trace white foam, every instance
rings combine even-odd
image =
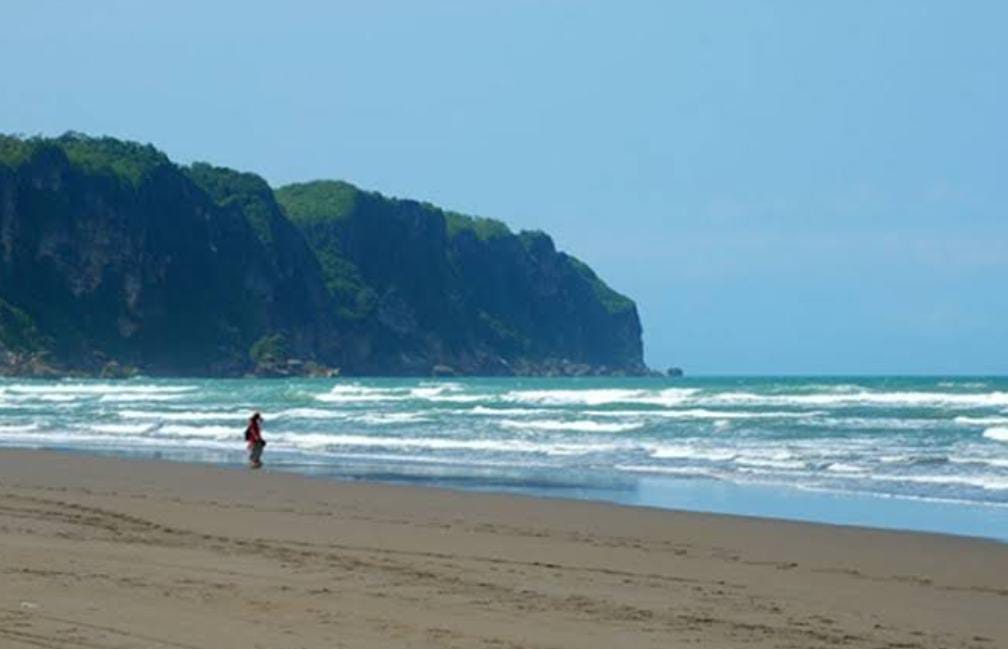
[[[843,406],[886,406],[931,407],[956,406],[963,407],[992,407],[1008,405],[1008,392],[967,393],[934,392],[914,391],[880,392],[862,390],[851,393],[775,394],[760,394],[744,392],[731,392],[707,395],[695,401],[710,405],[740,405]]]
[[[869,475],[870,479],[879,481],[898,482],[907,482],[925,484],[945,485],[950,486],[955,485],[966,486],[995,491],[1008,490],[1008,477],[996,475],[973,475],[969,476],[953,475]]]
[[[672,388],[663,390],[597,389],[573,390],[516,390],[508,392],[501,396],[502,400],[511,402],[561,406],[579,405],[596,406],[615,403],[673,406],[682,403],[698,390],[690,388]]]
[[[684,477],[702,477],[707,478],[720,479],[721,475],[711,471],[696,467],[675,467],[648,465],[633,465],[619,464],[613,466],[616,470],[635,473],[643,473],[669,475]]]
[[[630,431],[641,428],[645,425],[640,422],[614,423],[605,423],[588,420],[567,421],[563,420],[503,420],[498,423],[503,427],[513,429],[551,431],[571,431],[597,433],[614,433]]]
[[[58,393],[17,393],[8,395],[6,398],[16,403],[28,401],[63,403],[76,402],[82,395]]]
[[[99,424],[90,426],[89,429],[97,432],[126,435],[147,433],[157,428],[157,424]]]
[[[434,402],[459,403],[472,403],[486,400],[492,398],[492,395],[480,394],[457,394],[464,391],[464,387],[456,383],[445,383],[429,384],[425,383],[416,388],[376,389],[353,386],[356,390],[344,390],[336,395],[336,400],[344,399],[369,401],[374,400],[384,400],[397,401],[405,399],[416,399]],[[365,398],[355,399],[355,394]]]
[[[240,459],[245,448],[242,433],[253,403],[278,409],[267,413],[266,437],[279,462],[319,462],[333,466],[374,457],[373,465],[413,462],[417,458],[463,466],[547,467],[596,475],[609,474],[615,464],[621,471],[753,481],[765,480],[798,486],[804,483],[883,492],[889,495],[954,496],[971,502],[1008,501],[1008,389],[994,382],[982,389],[924,384],[904,391],[879,384],[827,386],[781,383],[770,387],[742,382],[702,388],[664,388],[659,384],[613,384],[571,381],[558,390],[546,389],[556,384],[529,381],[502,383],[333,382],[267,388],[254,382],[203,390],[204,382],[159,386],[151,383],[27,383],[28,390],[12,391],[0,384],[4,417],[0,426],[0,446],[42,446],[171,452],[176,447],[189,456]]]
[[[8,439],[1,439],[5,444],[16,445],[29,445],[37,447],[67,446],[82,447],[99,446],[105,448],[127,449],[139,447],[182,447],[202,449],[215,449],[241,452],[241,446],[231,441],[194,438],[164,438],[157,436],[132,436],[126,437],[122,434],[76,431],[71,435],[64,433],[55,434],[50,432],[27,431],[13,435]]]
[[[1008,442],[1008,427],[992,427],[984,430],[983,436],[986,438],[1002,442]]]
[[[829,464],[825,469],[832,472],[851,474],[857,474],[866,473],[868,470],[862,467],[840,462],[836,462]]]
[[[733,460],[738,454],[735,450],[703,448],[692,446],[668,444],[654,444],[645,447],[651,457],[657,459],[698,459],[717,462]]]
[[[315,408],[303,408],[292,408],[278,411],[274,413],[264,413],[263,417],[269,420],[288,419],[346,419],[349,414],[343,411]]]
[[[315,456],[324,455],[325,458],[337,458],[347,461],[375,460],[384,461],[400,464],[428,464],[447,465],[470,468],[500,467],[517,469],[534,468],[549,468],[554,466],[548,461],[538,461],[525,457],[519,459],[493,460],[467,457],[461,458],[438,455],[420,455],[413,453],[407,455],[392,453],[376,453],[355,451],[347,453],[343,452],[325,452],[315,451]],[[298,461],[299,465],[332,467],[331,459],[321,461]]]
[[[486,401],[493,398],[489,395],[480,394],[460,395],[453,394],[445,395],[442,394],[425,397],[425,399],[432,402],[455,403],[472,403]]]
[[[619,446],[615,444],[597,443],[542,443],[526,440],[504,439],[466,439],[423,437],[402,437],[359,435],[334,435],[315,433],[280,433],[274,435],[269,439],[299,448],[365,447],[374,448],[391,448],[407,450],[417,449],[434,450],[469,450],[478,451],[532,453],[551,455],[578,455],[616,450]]]
[[[825,417],[808,422],[812,425],[834,429],[857,430],[901,430],[916,431],[925,429],[946,428],[949,423],[947,419],[933,418],[905,418],[883,417]]]
[[[430,420],[423,413],[413,412],[392,412],[390,413],[372,413],[350,417],[351,420],[367,424],[376,425],[382,425],[425,422]]]
[[[447,391],[447,386],[436,386],[434,387],[426,387],[414,388],[409,390],[409,395],[414,398],[420,398],[427,399],[441,395]]]
[[[432,385],[426,384],[418,388],[409,389],[408,393],[410,397],[418,399],[437,400],[442,399],[449,400],[460,397],[464,399],[483,399],[484,395],[464,395],[448,394],[462,391],[463,389],[461,385],[453,383],[439,384]]]
[[[634,402],[641,404],[669,407],[673,407],[687,402],[691,397],[700,391],[694,388],[669,388],[656,392],[648,392],[644,397]]]
[[[4,390],[11,393],[19,394],[61,394],[84,395],[131,394],[172,393],[181,393],[195,391],[197,386],[164,386],[145,384],[130,385],[112,384],[74,383],[54,383],[50,384],[17,384],[5,386]]]
[[[467,411],[468,414],[484,416],[512,416],[535,415],[540,415],[557,411],[541,408],[494,408],[482,406],[477,406]]]
[[[910,391],[874,391],[854,386],[834,386],[825,391],[809,393],[782,393],[764,394],[740,391],[715,393],[703,393],[697,388],[670,388],[662,390],[622,389],[513,390],[500,396],[503,401],[543,405],[570,406],[578,405],[595,406],[618,403],[663,406],[669,408],[686,405],[707,406],[789,406],[793,407],[824,406],[983,407],[1008,406],[1008,392],[998,391],[978,393]],[[790,416],[802,416],[806,413],[795,413]]]
[[[502,397],[503,401],[549,405],[599,405],[617,402],[630,402],[646,393],[640,390],[610,389],[597,389],[595,390],[534,390],[512,391],[505,393]]]
[[[801,419],[817,417],[826,414],[824,411],[747,411],[713,410],[700,408],[690,409],[632,410],[588,410],[583,414],[599,417],[623,417],[627,416],[640,417],[695,420],[778,419]]]
[[[1008,417],[998,416],[973,417],[967,416],[956,416],[953,421],[958,424],[973,426],[983,426],[981,427],[993,426],[1008,425]]]
[[[118,411],[119,418],[128,419],[155,420],[168,421],[214,421],[243,418],[247,413],[232,411],[149,411],[125,409]]]
[[[949,456],[949,462],[957,464],[978,464],[1001,468],[1008,468],[1008,458],[997,458],[974,456]]]
[[[169,393],[165,394],[156,392],[131,392],[129,393],[118,393],[106,394],[100,397],[99,401],[109,403],[132,402],[156,402],[173,401],[185,398],[186,395],[177,393]]]
[[[337,403],[350,403],[393,401],[404,400],[410,398],[408,392],[402,390],[371,388],[355,385],[335,385],[329,392],[313,396],[319,401]]]
[[[954,388],[956,387],[966,389],[979,389],[987,387],[989,385],[984,382],[965,382],[943,381],[938,383],[938,386],[944,388]]]
[[[7,434],[28,432],[38,430],[38,425],[33,423],[29,424],[17,425],[0,425],[0,435]]]
[[[201,438],[221,440],[234,439],[239,441],[243,440],[243,426],[196,426],[180,424],[169,424],[161,427],[158,432],[166,436],[175,436],[187,438]]]

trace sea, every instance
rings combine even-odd
[[[244,427],[253,410],[263,413],[266,469],[295,472],[327,479],[377,481],[613,502],[630,505],[979,536],[1008,542],[1008,378],[964,377],[700,377],[679,379],[631,378],[536,379],[260,379],[0,380],[0,447],[43,449],[209,463],[245,470]]]

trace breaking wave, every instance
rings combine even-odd
[[[1008,442],[1008,427],[993,427],[985,430],[983,434],[984,437],[993,440],[1003,442]]]
[[[606,423],[589,420],[572,421],[554,420],[502,420],[498,423],[505,428],[523,430],[556,431],[567,431],[597,433],[618,433],[641,429],[645,425],[639,422],[617,423]]]
[[[952,498],[972,502],[1008,505],[1008,380],[970,381],[918,379],[845,380],[755,379],[707,379],[672,383],[627,379],[488,379],[447,381],[387,380],[193,381],[5,381],[0,378],[0,445],[91,449],[146,453],[174,452],[179,456],[230,462],[244,453],[243,428],[251,410],[262,411],[271,461],[294,467],[324,465],[339,474],[346,466],[368,466],[363,475],[398,475],[419,463],[452,465],[453,475],[463,475],[469,466],[472,484],[492,483],[507,471],[508,480],[519,481],[523,471],[547,473],[566,484],[614,481],[634,485],[645,474],[671,479],[712,479],[749,484],[756,482],[894,496]]]

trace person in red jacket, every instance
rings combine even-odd
[[[256,469],[261,468],[262,464],[261,460],[261,456],[266,443],[262,436],[261,429],[261,423],[262,419],[259,412],[255,412],[250,418],[248,426],[245,432],[245,437],[249,451],[249,459],[251,468]]]

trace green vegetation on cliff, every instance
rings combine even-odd
[[[259,176],[201,163],[182,168],[149,145],[70,133],[57,138],[0,137],[0,368],[24,367],[23,353],[44,353],[63,369],[96,372],[111,361],[155,374],[238,374],[266,367],[273,375],[289,367],[339,366],[349,374],[428,374],[438,365],[466,374],[642,372],[640,326],[633,302],[609,288],[581,261],[555,250],[552,240],[542,232],[513,233],[500,221],[466,216],[417,201],[389,198],[340,181],[317,181],[273,189]]]
[[[0,299],[0,346],[16,352],[30,352],[44,349],[46,345],[44,338],[39,333],[31,318],[21,310]]]
[[[58,151],[75,167],[85,173],[104,176],[129,183],[135,187],[158,168],[173,166],[167,156],[151,145],[119,140],[111,137],[91,137],[75,132],[69,132],[57,138],[22,138],[0,135],[0,162],[12,167],[17,167],[47,150]]]
[[[446,211],[427,203],[386,197],[342,182],[320,181],[287,185],[274,191],[277,199],[301,230],[322,264],[327,285],[346,310],[381,334],[392,350],[419,346],[421,340],[445,354],[440,364],[455,366],[463,359],[466,371],[526,372],[550,358],[598,368],[642,370],[639,323],[634,302],[612,290],[583,262],[555,250],[552,238],[541,232],[512,233],[503,222]],[[394,358],[382,359],[380,350],[374,361],[390,368],[400,361]],[[353,297],[366,289],[368,298],[360,307]]]
[[[284,206],[289,216],[301,223],[347,219],[353,212],[357,198],[362,192],[347,182],[332,180],[321,180],[312,182],[288,185],[276,191],[277,200]]]

